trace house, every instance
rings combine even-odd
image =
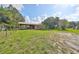
[[[41,29],[41,24],[28,24],[24,22],[18,22],[19,29]]]

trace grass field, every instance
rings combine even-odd
[[[67,29],[67,32],[78,34],[79,34],[79,30]]]
[[[25,53],[29,54],[27,53],[31,54],[29,53],[33,54],[31,53],[39,54],[37,53],[41,54],[40,53],[42,54],[47,53],[75,53],[72,51],[76,51],[72,49],[67,46],[63,43],[63,40],[65,40],[69,38],[64,35],[62,35],[60,34],[64,32],[60,31],[54,30],[18,30],[16,31],[8,31],[6,36],[6,32],[5,31],[1,31],[0,34],[0,53],[7,54],[12,54],[10,53],[14,54],[12,53],[17,54],[17,53],[20,54],[24,54],[22,53],[27,54]],[[70,30],[68,30],[68,32],[73,32]],[[77,33],[78,31],[79,33],[79,31],[75,30],[77,31],[73,31]]]

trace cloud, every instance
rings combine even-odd
[[[75,13],[79,13],[79,6],[75,8]]]
[[[28,16],[25,17],[25,22],[28,23],[30,23],[30,17]]]
[[[64,16],[64,18],[68,20],[69,21],[79,21],[78,17],[79,19],[79,13],[72,13],[72,14]]]
[[[52,15],[52,16],[57,17],[55,16],[61,17],[62,16],[62,12],[57,12]]]
[[[2,5],[4,7],[8,7],[10,5],[8,4],[0,4],[0,7]]]
[[[32,18],[28,16],[25,17],[25,22],[28,23],[35,24],[39,24],[43,21],[48,17],[49,17],[46,13],[45,14],[38,16]]]
[[[41,17],[40,16],[31,18],[28,16],[25,17],[25,22],[29,24],[40,24],[41,22]]]
[[[31,18],[28,16],[25,17],[25,22],[31,24],[39,24],[47,18],[47,14],[43,14],[45,15],[38,16]]]
[[[16,9],[20,11],[23,10],[24,7],[23,4],[13,4],[12,6],[16,8]]]
[[[46,13],[45,13],[39,17],[42,19],[40,21],[42,22],[43,21],[48,17],[49,17],[51,16]]]
[[[17,10],[22,11],[24,7],[24,5],[22,4],[13,4],[11,5],[17,9]],[[0,7],[2,5],[4,7],[8,7],[10,5],[8,4],[0,4]]]
[[[58,9],[62,8],[65,8],[78,6],[77,4],[54,4],[54,8],[60,8]]]
[[[40,24],[42,21],[42,17],[40,16],[36,16],[38,17],[33,17],[31,21],[31,23],[38,24]]]
[[[68,19],[70,21],[79,21],[78,17],[79,19],[79,5],[77,5],[77,7],[73,10],[76,10],[74,12],[70,14],[65,16],[64,18]],[[75,5],[75,6],[76,6],[76,5]]]
[[[74,16],[76,15],[72,16],[74,15],[71,15],[63,17],[69,21],[74,21],[78,18]]]
[[[39,23],[43,22],[42,21],[42,17],[40,16],[37,17]]]
[[[61,18],[59,19],[67,19],[69,21],[79,21],[78,17],[79,19],[79,5],[77,4],[59,4],[61,5],[57,4],[59,5],[54,5],[54,9],[55,11],[53,15],[54,17],[57,16]]]
[[[39,6],[41,4],[36,4],[36,6]]]

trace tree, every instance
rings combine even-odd
[[[68,21],[65,19],[61,19],[58,17],[49,17],[43,21],[42,24],[43,24],[47,27],[45,28],[52,29],[56,29],[65,30],[68,26]]]
[[[75,21],[71,21],[70,23],[69,21],[69,28],[71,28],[76,29],[77,23]]]
[[[68,21],[65,19],[61,19],[60,21],[59,19],[58,26],[59,24],[59,29],[62,30],[66,30],[66,29],[68,26]]]
[[[1,12],[0,15],[0,20],[1,30],[6,30],[6,37],[7,35],[7,31],[9,22],[9,18],[3,14]]]
[[[9,18],[1,13],[0,14],[0,22],[3,23],[7,23],[5,24],[9,23]]]
[[[9,22],[8,26],[12,28],[16,28],[18,26],[18,22],[23,21],[24,22],[25,21],[24,18],[16,8],[11,5],[7,6],[9,7],[4,8],[0,7],[0,13],[4,15],[8,18],[9,18]],[[3,19],[2,21],[4,21]],[[7,20],[6,19],[6,21],[7,21]]]
[[[0,10],[0,26],[5,28],[6,30],[15,28],[16,30],[16,25],[17,27],[18,22],[23,21],[25,21],[24,18],[16,8],[11,5],[8,6],[10,7],[3,8],[3,5],[1,5]],[[7,34],[7,31],[6,32]]]
[[[18,21],[24,22],[25,20],[21,13],[14,7],[11,5],[8,6],[10,7],[7,7],[9,11],[13,14],[15,15],[13,16],[15,19],[15,21],[20,22]]]
[[[55,29],[58,25],[59,17],[53,18],[55,17],[49,17],[43,21],[42,24],[44,24],[47,29]]]
[[[79,21],[77,21],[77,29],[79,29]]]
[[[10,22],[11,26],[12,27],[16,28],[18,26],[18,22],[24,22],[25,20],[21,13],[14,7],[11,5],[9,5],[8,10],[12,13],[9,13],[13,15],[9,16],[11,20],[11,24]]]
[[[55,21],[54,19],[55,24],[55,28],[58,29],[59,23],[60,18],[59,17],[55,17]]]

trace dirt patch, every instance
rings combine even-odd
[[[79,53],[79,35],[74,34],[72,33],[62,32],[58,32],[56,33],[50,33],[50,39],[53,43],[53,45],[57,47],[56,51],[60,51],[57,53],[68,53],[66,54],[70,53],[68,54],[73,53]]]

